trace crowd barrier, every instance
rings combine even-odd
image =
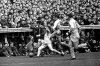
[[[9,33],[22,32],[31,32],[33,30],[29,28],[0,28],[0,33]]]
[[[100,29],[100,25],[81,25],[81,29]],[[61,26],[60,29],[63,30],[69,30],[69,26]]]
[[[0,28],[0,33],[6,33],[19,32],[32,32],[33,30],[29,28]],[[81,25],[81,29],[100,29],[100,25]],[[61,25],[60,30],[69,30],[69,26],[62,26]]]

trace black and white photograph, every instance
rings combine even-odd
[[[100,66],[100,0],[0,0],[0,66]]]

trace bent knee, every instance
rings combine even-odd
[[[38,48],[39,51],[43,50],[41,49],[43,48]]]
[[[69,49],[70,48],[74,47],[72,45],[68,45]]]
[[[52,51],[54,51],[54,49],[52,48],[49,49]]]
[[[78,49],[78,47],[74,47],[74,49]]]

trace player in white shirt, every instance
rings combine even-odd
[[[51,39],[50,39],[52,34],[51,33],[51,32],[47,26],[46,28],[46,32],[44,36],[44,40],[41,41],[42,45],[38,48],[38,51],[37,56],[39,57],[41,53],[42,49],[43,49],[48,46],[50,50],[59,54],[61,55],[63,54],[55,49],[53,49]]]
[[[62,21],[62,19],[60,15],[59,14],[56,18],[56,21],[54,23],[53,27],[52,27],[54,31],[52,34],[52,38],[54,36],[56,36],[58,40],[58,45],[59,49],[62,53],[64,55],[63,49],[61,41],[61,33],[60,28]]]
[[[71,13],[69,16],[69,19],[70,17],[69,24],[70,30],[69,31],[71,35],[70,36],[69,43],[70,51],[72,59],[72,60],[75,59],[76,59],[74,51],[74,49],[77,49],[78,47],[80,35],[79,34],[79,30],[81,27],[78,23],[73,17]]]

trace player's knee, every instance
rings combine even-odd
[[[38,51],[41,51],[42,49],[43,48],[38,48]]]
[[[72,45],[69,45],[69,48],[72,48]]]
[[[52,51],[54,51],[54,49],[52,48],[49,49]]]
[[[74,49],[78,49],[78,46],[77,46],[75,47],[74,48]]]

